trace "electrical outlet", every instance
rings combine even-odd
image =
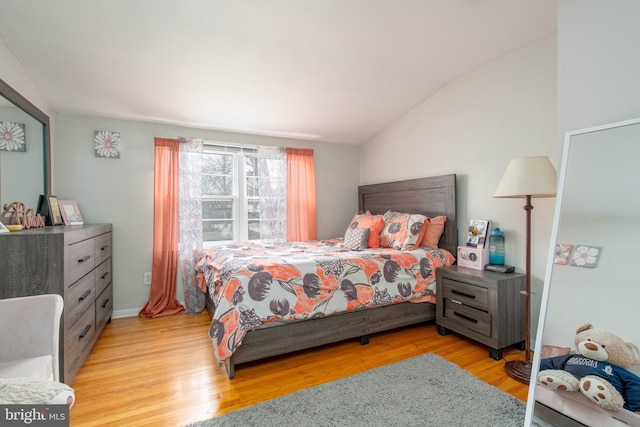
[[[150,272],[146,272],[144,273],[143,274],[143,284],[146,285],[150,285],[151,283],[152,277],[152,273]]]

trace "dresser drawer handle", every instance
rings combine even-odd
[[[100,278],[104,280],[105,279],[109,276],[109,272],[105,272]]]
[[[92,256],[88,255],[81,258],[77,260],[79,261],[77,261],[79,264],[88,261],[91,257]]]
[[[102,307],[102,308],[106,308],[106,307],[108,304],[110,300],[111,299],[106,299],[103,304]]]
[[[89,324],[85,326],[85,327],[79,335],[78,338],[80,339],[84,338],[91,328],[91,325]]]
[[[476,297],[475,295],[459,291],[455,289],[453,289],[450,291],[454,294],[457,294],[468,298],[475,299]]]
[[[107,250],[109,247],[109,245],[106,245],[102,247],[101,246],[100,250],[103,251]]]
[[[91,294],[91,290],[87,290],[79,297],[79,301],[83,301],[85,299]]]
[[[454,315],[458,316],[466,320],[467,320],[477,324],[478,320],[472,317],[465,314],[454,311]]]

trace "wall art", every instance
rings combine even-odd
[[[580,245],[576,245],[575,251],[571,257],[571,265],[584,267],[588,267],[592,268],[596,266],[597,261],[601,248],[596,246]]]
[[[564,265],[568,264],[569,256],[571,251],[572,245],[568,244],[557,243],[555,250],[554,259],[554,263],[560,265]]]
[[[106,131],[96,130],[94,136],[94,148],[96,157],[113,158],[120,158],[121,146],[121,137],[120,132]]]
[[[19,123],[4,121],[0,121],[0,151],[26,152],[26,147],[25,126],[23,123]]]

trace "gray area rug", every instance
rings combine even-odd
[[[425,354],[413,358],[300,391],[189,425],[193,427],[228,426],[452,426],[522,426],[524,421],[525,403],[480,380],[473,375],[435,354]]]

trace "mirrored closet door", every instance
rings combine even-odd
[[[607,411],[592,403],[580,393],[552,391],[541,385],[536,385],[538,369],[543,348],[547,351],[559,347],[569,348],[575,354],[574,338],[577,329],[588,322],[595,328],[608,330],[640,347],[640,316],[638,308],[640,301],[640,276],[637,272],[640,261],[638,257],[640,234],[640,119],[636,119],[567,133],[564,144],[564,150],[559,180],[557,201],[534,355],[531,383],[527,408],[527,425],[559,425],[615,425],[622,420],[629,425],[640,425],[640,417],[628,411]],[[640,365],[631,370],[640,375]]]

